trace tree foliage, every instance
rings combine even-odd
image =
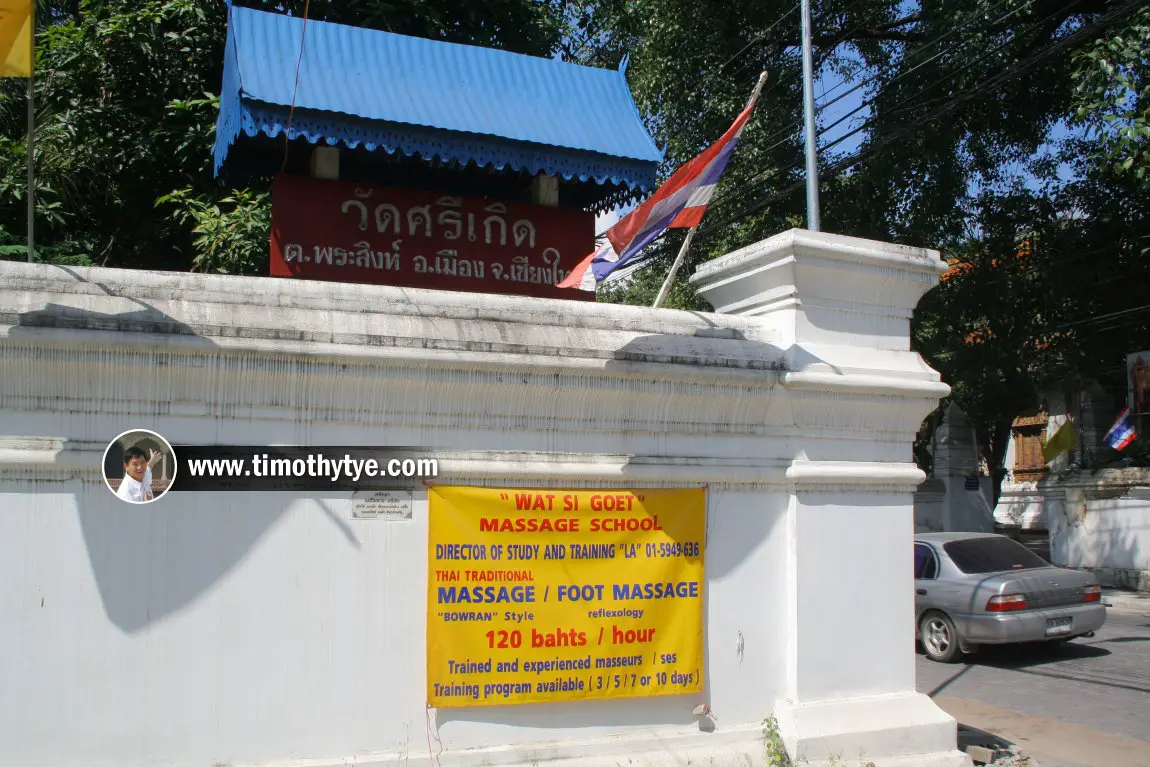
[[[211,153],[221,80],[227,8],[222,0],[40,0],[37,13],[36,140],[36,248],[39,259],[138,268],[266,273],[268,222],[267,189],[233,190],[221,188],[211,176]],[[458,42],[476,43],[534,55],[549,55],[558,45],[562,20],[560,5],[521,0],[472,3],[461,0],[410,0],[403,2],[336,0],[241,0],[236,4],[299,15],[307,5],[309,17]],[[26,161],[25,81],[2,80],[0,90],[0,258],[25,258]]]
[[[1096,140],[1093,147],[1089,141],[1080,145],[1080,154],[1099,166],[1109,165],[1115,175],[1131,174],[1144,192],[1150,187],[1150,63],[1150,7],[1144,7],[1111,34],[1097,39],[1074,53],[1074,122],[1087,129]]]
[[[830,71],[864,85],[865,108],[837,129],[857,134],[860,146],[823,137],[820,163],[823,230],[940,249],[953,266],[943,283],[920,303],[914,322],[914,346],[953,388],[952,398],[973,418],[989,465],[1001,468],[1013,416],[1041,404],[1042,392],[1071,379],[1099,378],[1121,393],[1121,365],[1128,350],[1150,347],[1145,321],[1146,227],[1147,9],[1134,2],[1043,0],[947,0],[910,6],[894,2],[814,3],[815,58]],[[702,226],[690,260],[696,264],[793,226],[805,227],[797,14],[790,3],[737,3],[699,9],[675,0],[594,3],[594,12],[580,16],[584,41],[568,53],[611,65],[624,50],[632,53],[629,78],[659,141],[667,146],[670,170],[718,136],[737,112],[758,68],[769,69],[772,78]],[[651,267],[604,291],[608,299],[649,305],[680,240],[671,234],[652,252]],[[683,268],[668,305],[700,306],[684,283],[693,268]]]
[[[916,346],[953,386],[953,395],[979,428],[987,461],[1001,473],[1012,418],[1026,410],[1046,405],[1042,393],[1096,379],[1114,394],[1116,408],[1125,395],[1125,356],[1150,345],[1146,284],[1150,286],[1150,222],[1146,114],[1147,61],[1135,51],[1146,50],[1149,12],[1144,8],[1068,55],[1065,111],[1054,115],[1088,130],[1060,141],[1056,158],[1073,168],[1073,180],[1034,191],[1026,188],[988,189],[974,199],[967,218],[973,230],[950,250],[952,267],[941,284],[917,308],[914,337]]]

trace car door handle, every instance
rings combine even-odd
[[[927,594],[927,590],[925,589],[917,589],[916,592],[917,595],[925,595]]]

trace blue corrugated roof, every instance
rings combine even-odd
[[[297,18],[235,6],[231,8],[216,152],[217,173],[239,132],[276,136],[286,128],[287,111],[295,101],[289,136],[428,156],[429,151],[443,159],[513,168],[649,188],[662,156],[642,122],[622,72],[589,67],[486,48],[437,41],[318,21]]]

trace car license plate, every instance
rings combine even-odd
[[[1071,632],[1073,624],[1073,617],[1065,617],[1061,618],[1046,619],[1046,628],[1045,633],[1047,636],[1063,634]]]

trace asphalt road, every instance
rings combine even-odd
[[[1030,752],[1041,767],[1150,767],[1150,613],[1125,612],[1110,608],[1105,625],[1092,638],[1075,640],[1060,649],[986,648],[954,665],[933,663],[920,654],[917,659],[919,691],[930,695],[960,722],[998,734]]]

